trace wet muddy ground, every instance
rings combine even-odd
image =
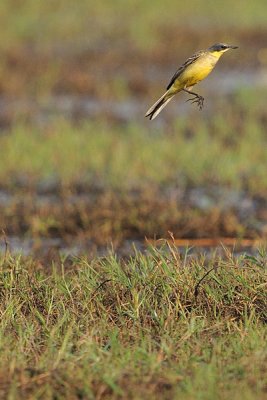
[[[85,253],[89,255],[106,255],[112,249],[122,256],[133,254],[135,249],[145,251],[150,244],[155,244],[157,239],[174,236],[177,246],[183,251],[191,247],[199,250],[212,251],[222,245],[232,248],[237,252],[246,249],[253,253],[257,245],[263,245],[267,236],[267,213],[265,199],[251,197],[247,193],[214,186],[208,188],[196,187],[183,190],[179,188],[150,188],[126,192],[106,190],[95,187],[86,187],[63,191],[48,183],[40,186],[36,192],[22,190],[15,193],[2,190],[0,194],[0,224],[2,228],[2,238],[0,248],[2,252],[8,250],[14,253],[44,255],[79,255]]]

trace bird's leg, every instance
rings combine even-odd
[[[191,91],[184,88],[183,91],[184,91],[194,96],[194,97],[191,98],[187,100],[188,101],[186,102],[191,101],[192,105],[193,103],[197,103],[197,104],[200,110],[202,110],[204,103],[204,97],[203,97],[196,93]]]

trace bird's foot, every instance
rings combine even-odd
[[[195,96],[185,101],[187,102],[190,101],[192,105],[195,102],[201,111],[204,105],[204,97],[203,97],[199,95],[193,95]]]

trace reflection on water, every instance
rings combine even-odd
[[[112,243],[104,246],[96,246],[91,240],[78,240],[74,238],[68,243],[60,238],[23,238],[16,236],[1,239],[0,244],[0,253],[4,255],[7,251],[13,255],[23,254],[24,256],[35,255],[45,256],[52,252],[56,252],[60,255],[65,256],[77,256],[85,254],[92,257],[97,256],[106,256],[114,250],[117,254],[122,257],[134,255],[135,251],[140,251],[145,252],[148,246],[145,242],[136,240],[131,241],[127,240],[123,241],[119,246],[114,247]]]
[[[134,256],[137,251],[145,254],[150,252],[149,247],[162,247],[166,241],[162,240],[157,241],[151,240],[125,240],[115,247],[112,243],[104,246],[97,246],[91,241],[72,239],[71,244],[66,242],[60,238],[40,238],[36,239],[30,238],[22,238],[13,236],[0,241],[0,253],[3,255],[7,253],[14,255],[48,257],[52,254],[56,254],[60,257],[64,257],[71,256],[71,257],[85,255],[90,258],[107,256],[113,252],[119,257],[127,257]],[[227,248],[236,256],[243,254],[255,255],[258,251],[258,247],[262,246],[262,242],[247,239],[238,241],[238,240],[228,238],[215,240],[206,238],[208,239],[178,240],[175,243],[177,249],[181,255],[193,256],[201,254],[205,254],[207,257],[212,256],[215,252],[223,258],[227,253],[225,249]]]

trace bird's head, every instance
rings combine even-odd
[[[239,47],[237,46],[230,45],[223,43],[218,43],[213,45],[207,50],[211,53],[216,56],[218,56],[222,55],[222,54],[230,49],[236,49]]]

